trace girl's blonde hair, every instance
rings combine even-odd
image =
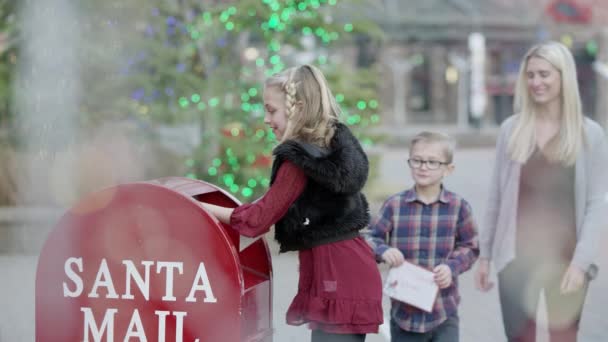
[[[335,123],[339,120],[340,110],[323,74],[319,69],[311,65],[301,65],[303,66],[289,68],[268,78],[265,82],[265,88],[274,87],[285,94],[287,124],[282,140],[295,139],[305,141],[323,147],[328,146],[334,133]]]
[[[537,109],[528,89],[527,82],[527,68],[530,58],[535,57],[544,59],[559,71],[561,76],[561,120],[560,127],[556,140],[547,145],[546,154],[549,160],[567,165],[573,165],[584,141],[584,133],[583,128],[584,120],[577,79],[575,61],[569,49],[561,43],[555,42],[549,42],[533,46],[526,54],[520,67],[515,93],[515,105],[516,111],[519,115],[519,119],[515,125],[508,144],[508,150],[512,159],[522,163],[526,162],[534,150],[536,143],[536,119]]]

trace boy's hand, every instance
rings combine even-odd
[[[401,251],[396,248],[388,248],[382,255],[382,260],[388,264],[389,264],[389,266],[393,267],[401,265],[404,261],[404,257]]]
[[[437,266],[433,270],[435,274],[434,279],[437,285],[442,289],[446,288],[450,286],[452,282],[452,273],[450,267],[445,264],[441,264]]]

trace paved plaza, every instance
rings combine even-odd
[[[34,285],[36,262],[36,256],[12,255],[2,255],[0,259],[0,342],[19,342],[34,341]],[[461,319],[461,341],[469,342],[504,341],[496,288],[485,294],[474,290],[472,271],[461,276],[460,284],[462,303],[460,307]],[[465,197],[472,204],[478,223],[483,213],[493,156],[493,150],[488,148],[458,151],[455,158],[456,170],[446,181],[446,186]],[[278,254],[273,245],[274,288],[274,342],[302,342],[309,341],[309,331],[303,327],[292,327],[284,325],[284,315],[297,287],[297,257],[296,253]],[[608,249],[603,249],[600,261],[600,275],[591,285],[582,321],[579,342],[598,342],[608,340],[608,327],[606,315],[608,304]],[[405,161],[408,155],[402,150],[383,150],[376,182],[368,186],[369,197],[372,201],[373,214],[377,213],[379,201],[387,195],[409,186],[411,182]],[[383,326],[380,335],[368,335],[367,342],[380,342],[389,341],[387,328]],[[547,341],[546,335],[541,332],[539,341]],[[388,302],[385,302],[385,315],[388,315]],[[540,316],[542,322],[545,316],[541,309]],[[381,265],[382,272],[386,274],[386,269]],[[608,242],[606,233],[603,241]]]

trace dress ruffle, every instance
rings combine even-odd
[[[339,299],[332,299],[313,296],[304,292],[299,292],[294,299],[288,310],[286,317],[287,324],[292,325],[300,325],[308,323],[311,329],[319,329],[331,333],[377,333],[379,325],[383,322],[382,302],[377,300]]]

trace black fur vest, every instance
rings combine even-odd
[[[328,148],[322,148],[312,144],[293,140],[287,140],[276,147],[273,152],[275,159],[272,167],[271,184],[274,180],[278,170],[283,161],[288,160],[302,169],[307,176],[307,184],[303,192],[290,207],[287,212],[275,225],[275,239],[280,243],[280,252],[307,249],[324,244],[353,238],[358,236],[360,230],[369,224],[369,208],[365,196],[360,192],[367,180],[369,166],[367,157],[357,140],[345,125],[337,122],[334,136]]]

